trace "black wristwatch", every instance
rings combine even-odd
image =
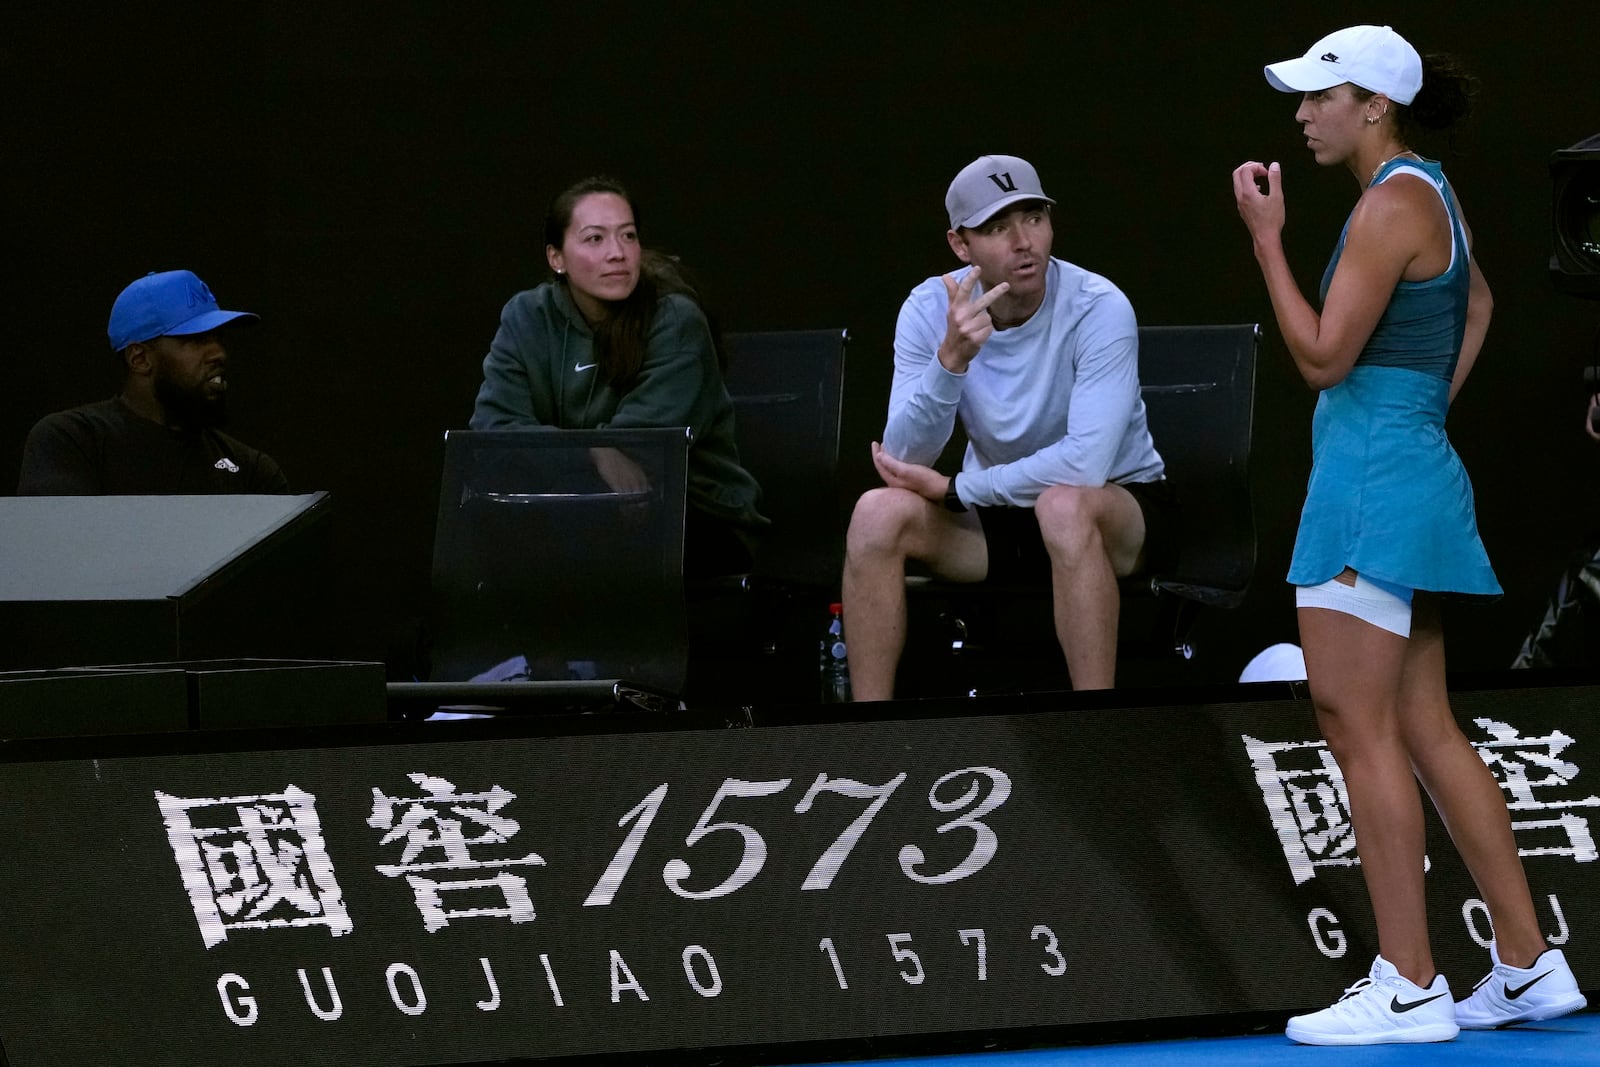
[[[952,476],[943,499],[944,506],[947,510],[958,513],[967,511],[968,507],[959,497],[956,485],[956,478]]]

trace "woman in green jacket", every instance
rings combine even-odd
[[[740,463],[734,436],[733,408],[722,378],[716,340],[695,294],[670,259],[642,248],[631,200],[622,185],[608,178],[594,177],[578,182],[554,198],[545,220],[546,257],[554,279],[511,297],[483,365],[484,377],[469,426],[482,430],[544,427],[566,429],[687,426],[691,429],[685,538],[685,573],[692,576],[748,569],[757,531],[767,523],[759,512],[760,488]],[[641,475],[621,455],[612,454],[596,458],[608,481],[626,483]]]

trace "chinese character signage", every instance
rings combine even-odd
[[[292,785],[278,794],[224,798],[177,798],[158,791],[154,794],[184,887],[188,892],[207,949],[227,939],[229,930],[304,925],[326,926],[334,937],[352,930],[317,823],[313,797]]]
[[[1350,974],[1347,956],[1375,952],[1342,778],[1303,702],[1015,713],[1004,700],[961,704],[993,714],[894,722],[568,737],[495,736],[453,723],[346,731],[320,747],[131,757],[62,751],[0,767],[0,906],[0,1045],[13,1066],[136,1063],[271,1065],[285,1061],[380,1067],[961,1032],[1300,1009]],[[1457,695],[1463,724],[1504,790],[1548,933],[1591,983],[1600,953],[1600,890],[1592,821],[1600,804],[1587,773],[1600,743],[1583,689]],[[1429,824],[1429,887],[1441,965],[1462,976],[1481,971],[1488,919],[1439,826]]]

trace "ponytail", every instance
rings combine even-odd
[[[1402,138],[1408,138],[1416,129],[1443,130],[1451,128],[1469,113],[1478,89],[1478,80],[1464,69],[1457,57],[1442,53],[1431,53],[1422,57],[1423,71],[1422,86],[1410,105],[1400,106],[1397,115],[1398,130]]]

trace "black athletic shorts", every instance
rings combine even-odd
[[[989,561],[986,581],[999,583],[1050,582],[1050,562],[1032,507],[976,507],[984,531]],[[1171,483],[1164,479],[1156,482],[1121,483],[1139,505],[1145,522],[1144,565],[1138,573],[1168,569],[1177,559],[1177,507]]]

